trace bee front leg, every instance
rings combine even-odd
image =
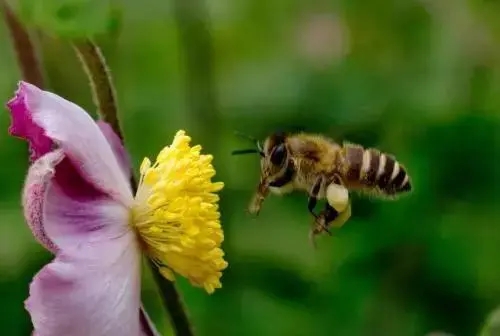
[[[265,199],[268,195],[269,193],[269,188],[268,184],[265,180],[261,180],[258,186],[257,190],[252,199],[248,207],[248,212],[253,215],[258,215],[262,206],[262,204]]]

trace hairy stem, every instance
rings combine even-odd
[[[90,40],[82,40],[74,43],[74,47],[81,62],[89,78],[95,103],[96,103],[100,117],[110,125],[123,142],[123,136],[119,122],[118,110],[115,91],[109,69],[107,67],[104,57],[97,45]],[[150,261],[150,266],[156,282],[162,295],[162,299],[167,310],[173,327],[177,335],[188,336],[194,335],[188,317],[185,307],[182,302],[181,297],[174,284],[163,277],[156,266]],[[137,182],[132,173],[130,182],[133,190],[136,191],[137,187]]]
[[[90,81],[94,102],[98,109],[99,116],[112,127],[115,132],[123,142],[123,136],[118,118],[118,111],[116,95],[112,80],[111,74],[104,58],[99,48],[94,42],[89,39],[85,39],[74,43],[73,45],[77,54]]]
[[[0,6],[2,10],[4,18],[16,55],[17,62],[20,69],[23,80],[39,87],[44,87],[44,80],[42,70],[40,66],[34,44],[33,43],[28,32],[16,16],[6,1],[0,1]]]

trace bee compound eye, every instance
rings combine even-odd
[[[281,145],[276,146],[274,150],[272,151],[270,159],[273,164],[276,165],[281,165],[285,159],[286,157],[286,148],[284,144],[279,144]]]

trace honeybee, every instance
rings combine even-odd
[[[281,132],[276,132],[265,139],[263,145],[257,140],[241,134],[255,142],[257,148],[232,151],[232,155],[255,153],[260,155],[261,176],[257,189],[249,205],[248,210],[251,214],[258,214],[266,197],[271,193],[281,195],[287,194],[293,191],[305,191],[308,195],[308,210],[314,218],[313,224],[309,236],[313,244],[316,235],[325,232],[331,235],[330,228],[339,228],[345,224],[351,215],[351,203],[349,197],[349,191],[355,191],[370,194],[380,198],[389,199],[396,199],[398,195],[410,192],[412,188],[412,184],[404,166],[392,156],[375,149],[349,143],[340,144],[328,137],[318,134],[301,133],[289,134]],[[315,212],[317,201],[326,198],[326,205],[320,213]]]

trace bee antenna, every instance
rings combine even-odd
[[[259,150],[259,151],[263,157],[263,151],[262,146],[260,142],[261,141],[257,141],[256,143],[257,147]]]
[[[263,152],[259,149],[251,148],[253,149],[249,149],[235,150],[230,153],[233,155],[251,154],[259,153],[262,157],[263,156]]]
[[[251,136],[244,133],[238,131],[234,131],[234,134],[239,137],[244,138],[251,141],[255,143],[259,141],[255,138]]]
[[[244,138],[251,141],[251,142],[255,143],[258,149],[258,152],[256,153],[260,153],[262,157],[263,153],[263,150],[260,141],[253,137],[244,133],[238,131],[234,131],[234,134],[239,137]]]

